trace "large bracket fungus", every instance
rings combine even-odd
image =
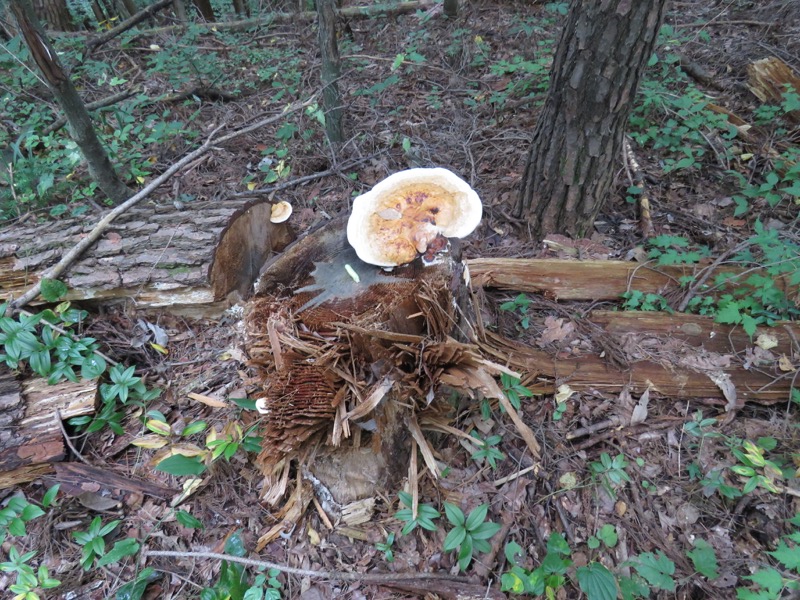
[[[354,199],[352,211],[347,226],[347,239],[361,260],[367,263],[383,267],[399,266],[410,262],[433,247],[439,246],[443,238],[465,238],[479,225],[482,214],[482,203],[476,192],[458,176],[444,168],[418,168],[395,173],[377,184],[368,192]]]

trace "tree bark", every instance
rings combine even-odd
[[[65,0],[34,0],[34,10],[39,20],[45,23],[49,29],[60,31],[73,31],[74,27]]]
[[[587,235],[609,192],[629,115],[640,78],[654,47],[667,0],[573,0],[554,60],[548,96],[534,132],[515,214],[529,219],[532,238],[539,239],[549,233],[564,233],[576,236]]]
[[[340,75],[340,64],[335,25],[336,15],[335,0],[318,0],[318,36],[321,55],[321,79],[323,87],[323,108],[325,115],[325,125],[328,138],[331,144],[339,144],[344,140],[342,126],[342,103],[338,83]]]
[[[215,22],[215,17],[212,6],[209,0],[192,0],[195,6],[203,18],[207,22]]]
[[[72,137],[80,149],[87,163],[91,177],[114,203],[120,203],[129,197],[130,191],[118,177],[105,150],[96,134],[89,114],[69,77],[64,71],[54,49],[45,36],[28,0],[10,0],[10,5],[17,21],[19,29],[27,44],[36,63],[65,114]]]
[[[262,264],[275,251],[284,247],[292,239],[287,223],[274,224],[269,221],[271,204],[243,199],[228,199],[224,201],[195,201],[178,210],[170,204],[151,207],[135,207],[119,217],[100,240],[82,255],[63,278],[69,289],[67,299],[110,302],[134,299],[138,308],[155,308],[196,317],[220,314],[230,303],[229,294],[247,296]],[[18,298],[93,227],[84,217],[22,227],[17,226],[0,233],[0,301]]]

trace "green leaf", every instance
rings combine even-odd
[[[751,576],[745,576],[742,578],[752,581],[758,585],[769,594],[769,598],[777,598],[777,594],[783,589],[783,580],[780,573],[769,566],[768,568],[763,568],[756,572]]]
[[[616,530],[614,526],[610,524],[605,524],[600,530],[597,535],[600,540],[609,548],[613,548],[618,543],[618,538]]]
[[[577,568],[577,577],[580,588],[586,593],[588,600],[616,600],[617,596],[617,586],[615,577],[606,567],[599,563],[593,562],[584,567]]]
[[[44,510],[38,506],[33,504],[29,504],[21,511],[20,517],[23,521],[27,522],[41,516],[45,514]]]
[[[85,379],[94,379],[100,376],[106,371],[107,365],[105,360],[98,354],[94,353],[84,360],[81,365],[81,377]]]
[[[115,596],[115,600],[141,600],[148,584],[158,578],[159,574],[149,567],[144,569],[138,574],[134,580],[120,587]]]
[[[237,530],[228,537],[224,546],[224,552],[233,556],[240,557],[244,557],[247,553],[244,542],[241,535],[241,530]]]
[[[204,421],[195,421],[183,429],[180,436],[187,437],[199,433],[203,432],[207,427],[207,423]]]
[[[199,475],[206,471],[206,467],[198,457],[188,457],[181,455],[173,455],[161,461],[155,468],[160,471],[176,476],[193,475]]]
[[[715,318],[716,322],[726,324],[739,324],[742,319],[739,304],[734,301],[730,301],[720,306],[720,307],[716,314]]]
[[[487,540],[494,536],[502,527],[500,524],[492,522],[486,522],[481,524],[469,533],[475,540]]]
[[[456,526],[463,527],[465,523],[465,517],[463,513],[460,508],[452,504],[445,502],[444,505],[445,513],[447,518],[450,523]]]
[[[45,494],[42,500],[42,505],[46,508],[48,508],[55,503],[54,502],[60,488],[60,484],[56,484],[51,487],[48,490]]]
[[[471,562],[473,555],[473,544],[471,536],[466,536],[461,544],[458,556],[458,563],[461,571],[465,571]]]
[[[694,543],[694,549],[688,552],[687,555],[692,561],[696,570],[701,574],[711,580],[715,579],[719,576],[718,569],[718,564],[714,550],[704,539],[697,538]]]
[[[787,568],[800,572],[800,548],[790,548],[783,539],[778,544],[776,550],[767,552]]]
[[[624,600],[633,600],[640,597],[649,598],[650,594],[650,589],[639,576],[627,577],[621,576],[618,581],[620,591]]]
[[[524,558],[525,554],[523,549],[517,542],[513,541],[506,544],[504,551],[505,556],[509,564],[514,565],[520,565],[520,559]]]
[[[468,533],[466,531],[463,527],[459,526],[450,531],[447,535],[443,543],[443,549],[445,552],[449,552],[459,547],[466,538]]]
[[[182,510],[178,510],[176,513],[176,520],[183,526],[192,529],[203,529],[204,527],[203,523],[198,519],[186,511]]]
[[[557,532],[553,532],[549,537],[547,543],[547,554],[554,553],[554,554],[567,556],[571,554],[571,551],[569,546],[563,535]]]
[[[227,398],[232,402],[241,408],[247,410],[256,410],[256,401],[248,398]]]
[[[264,596],[264,592],[262,588],[254,586],[247,589],[243,597],[243,600],[262,600]]]
[[[633,565],[635,569],[651,586],[668,591],[675,591],[675,582],[672,576],[674,573],[675,565],[660,549],[655,555],[652,553],[642,553],[638,557],[633,559]]]
[[[471,511],[465,522],[465,527],[468,531],[472,531],[485,521],[486,516],[488,512],[488,504],[482,504]]]
[[[43,278],[41,281],[41,295],[46,302],[56,302],[65,296],[68,291],[68,287],[61,281],[53,279]]]
[[[138,541],[132,538],[128,538],[116,542],[111,550],[99,559],[96,566],[100,568],[109,564],[116,563],[125,557],[134,555],[139,551],[140,545]]]

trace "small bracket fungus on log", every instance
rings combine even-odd
[[[482,215],[482,203],[476,192],[458,176],[444,168],[418,168],[395,173],[377,184],[367,193],[355,198],[347,227],[347,239],[363,262],[383,267],[393,267],[409,263],[421,254],[430,259],[434,251],[443,250],[447,243],[443,238],[462,238],[470,234],[479,225]]]
[[[292,215],[292,207],[290,203],[285,201],[282,201],[275,204],[271,207],[271,212],[270,221],[273,223],[283,223]]]

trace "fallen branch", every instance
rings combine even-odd
[[[297,568],[273,562],[239,557],[220,553],[208,552],[151,551],[146,551],[142,554],[145,558],[151,557],[187,558],[221,560],[242,564],[248,566],[275,569],[288,574],[332,580],[345,581],[357,581],[365,583],[384,583],[396,581],[423,580],[444,580],[463,583],[469,583],[469,578],[440,573],[413,572],[409,573],[351,573]]]
[[[174,0],[160,0],[135,14],[115,27],[87,41],[87,46],[90,52],[131,28],[140,22],[151,16],[156,12],[172,4]]]
[[[87,110],[92,111],[115,104],[139,92],[141,90],[135,87],[101,99],[91,103],[86,104]],[[66,124],[66,118],[60,117],[43,130],[42,135],[46,135],[58,130]]]
[[[222,144],[274,122],[307,107],[315,101],[316,95],[301,103],[295,103],[279,114],[266,118],[222,137],[218,138],[213,137],[223,126],[219,127],[212,132],[202,146],[186,155],[136,194],[110,212],[77,244],[55,265],[42,274],[42,278],[56,279],[88,248],[97,240],[113,220],[148,196],[156,189],[171,178],[174,174],[206,152],[215,144]],[[18,299],[9,304],[9,310],[21,308],[34,299],[41,291],[41,279]]]
[[[291,23],[301,21],[313,21],[317,19],[317,11],[304,11],[289,13],[270,13],[254,18],[236,21],[224,22],[193,23],[192,26],[208,30],[221,31],[241,31],[260,26],[267,26],[280,23]],[[432,8],[436,4],[428,0],[414,0],[406,2],[378,4],[370,6],[356,6],[343,8],[336,11],[337,17],[350,19],[374,17],[380,15],[394,16]],[[171,25],[139,31],[136,36],[154,35],[186,29],[187,25]],[[54,35],[69,37],[84,35],[83,33],[61,32],[54,32]],[[102,36],[104,37],[123,25],[122,24]]]

